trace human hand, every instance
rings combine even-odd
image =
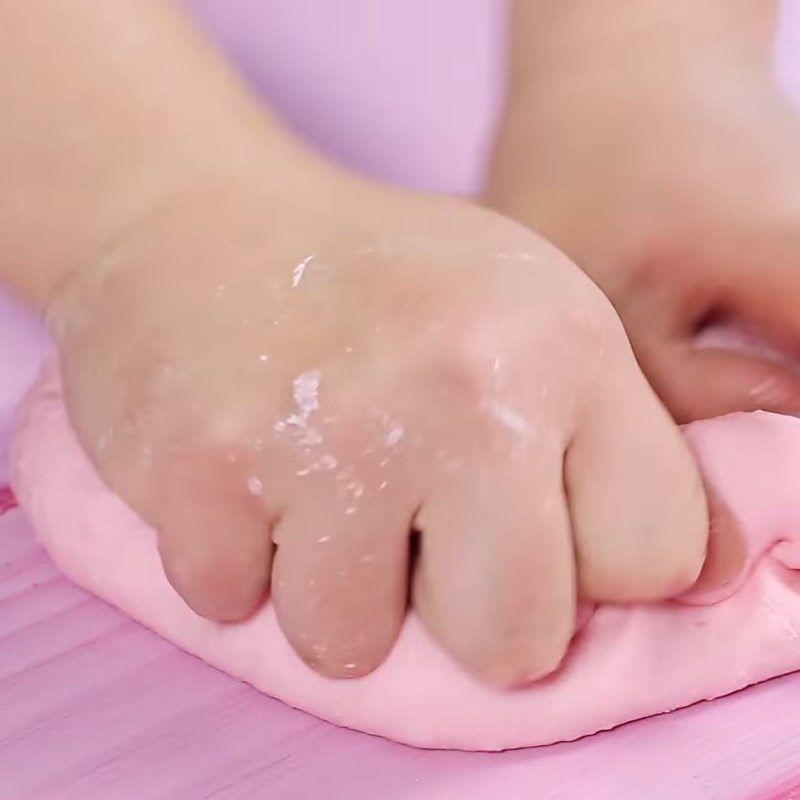
[[[645,373],[679,422],[757,408],[787,413],[800,412],[800,378],[795,370],[770,358],[697,345],[696,336],[707,323],[722,319],[752,329],[791,354],[800,346],[800,115],[775,85],[769,68],[769,35],[757,40],[758,25],[749,20],[740,39],[726,22],[743,10],[732,3],[707,31],[696,10],[708,12],[715,3],[681,4],[643,3],[623,17],[611,15],[614,2],[570,4],[552,35],[552,49],[543,44],[530,65],[517,64],[495,156],[488,198],[492,205],[548,237],[584,268],[613,302],[624,323]],[[762,17],[771,3],[756,9]]]
[[[362,676],[380,664],[393,644],[407,607],[411,566],[412,601],[430,631],[458,661],[481,679],[509,686],[552,672],[564,655],[575,628],[576,602],[647,601],[676,595],[694,583],[703,562],[708,528],[701,481],[677,430],[639,372],[618,319],[601,293],[555,249],[513,222],[455,201],[425,198],[298,166],[294,183],[276,187],[265,167],[209,185],[133,226],[70,279],[48,309],[58,343],[68,408],[80,438],[103,478],[157,531],[166,574],[196,612],[224,622],[242,619],[259,607],[269,586],[280,624],[300,656],[324,675]],[[411,530],[419,532],[418,555],[410,562]]]

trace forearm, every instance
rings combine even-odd
[[[649,60],[702,57],[710,60],[719,55],[752,61],[759,68],[769,68],[771,50],[778,13],[778,0],[512,0],[512,76],[536,71],[543,64],[575,64],[577,69],[591,68],[598,58],[612,58],[622,48],[627,54],[636,53]]]
[[[139,218],[144,217],[176,194],[190,190],[192,182],[237,158],[244,162],[256,150],[254,131],[262,133],[271,126],[219,58],[168,0],[0,0],[0,244],[0,278],[41,308],[69,271]]]

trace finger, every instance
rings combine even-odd
[[[239,470],[213,459],[187,457],[171,461],[168,471],[162,475],[148,502],[159,537],[159,548],[166,575],[174,587],[192,609],[201,616],[223,622],[239,621],[253,613],[263,600],[268,588],[272,551],[269,533],[269,519],[262,502]]]
[[[679,423],[715,417],[739,411],[763,410],[793,415],[800,410],[800,375],[776,363],[750,355],[695,346],[690,340],[648,340],[638,342],[637,354],[644,369],[657,392]]]
[[[287,638],[301,658],[319,673],[331,677],[358,677],[368,674],[383,662],[395,642],[407,607],[409,533],[414,509],[381,492],[350,481],[350,496],[345,497],[329,485],[319,485],[314,503],[300,502],[288,510],[275,529],[276,554],[273,571],[273,594],[278,620]]]
[[[556,670],[567,649],[577,621],[573,554],[562,484],[562,458],[560,450],[543,459],[538,469],[512,461],[497,464],[484,460],[447,475],[437,493],[423,507],[416,521],[422,537],[414,584],[414,604],[429,630],[460,664],[483,681],[504,686],[522,685]]]
[[[800,219],[792,219],[784,230],[766,227],[762,230],[748,230],[746,238],[739,239],[736,253],[731,254],[731,262],[725,274],[725,280],[718,290],[722,304],[741,322],[755,327],[775,343],[786,348],[796,359],[800,354],[800,245]]]
[[[565,458],[565,477],[577,557],[580,597],[591,602],[647,602],[675,596],[689,588],[698,577],[704,560],[708,526],[705,500],[701,480],[691,455],[680,434],[634,364],[623,363],[606,370],[601,388],[579,418],[578,430]]]

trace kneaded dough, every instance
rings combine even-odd
[[[599,606],[578,634],[562,670],[550,678],[520,691],[502,691],[482,686],[460,670],[433,642],[412,614],[388,660],[369,677],[351,681],[321,678],[296,657],[282,634],[269,604],[248,623],[221,626],[198,618],[187,608],[165,579],[159,561],[153,532],[100,481],[77,442],[66,415],[57,374],[52,368],[32,391],[20,411],[12,452],[13,488],[41,541],[64,574],[202,660],[274,697],[337,724],[427,748],[498,750],[570,740],[627,722],[733,692],[748,685],[800,668],[800,519],[800,420],[762,413],[741,414],[690,426],[686,432],[708,475],[741,524],[748,541],[748,564],[738,580],[701,604],[671,603],[634,607]]]

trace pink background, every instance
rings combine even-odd
[[[728,698],[567,745],[495,755],[421,752],[328,725],[265,697],[201,664],[65,581],[34,542],[18,511],[0,517],[0,800],[177,800],[203,798],[293,800],[301,798],[419,798],[439,800],[499,797],[509,800],[587,797],[595,800],[800,797],[792,788],[800,783],[800,675],[780,679]],[[246,79],[301,133],[332,157],[382,179],[439,191],[471,193],[480,187],[483,161],[499,99],[503,59],[503,4],[496,0],[235,0],[192,0],[189,6],[239,66]],[[46,344],[39,328],[6,297],[0,294],[0,358],[4,366],[0,397],[0,438],[5,441],[10,413],[35,373]],[[779,61],[786,86],[800,91],[799,47],[800,3],[787,3]],[[6,461],[0,460],[0,481],[6,476]]]

